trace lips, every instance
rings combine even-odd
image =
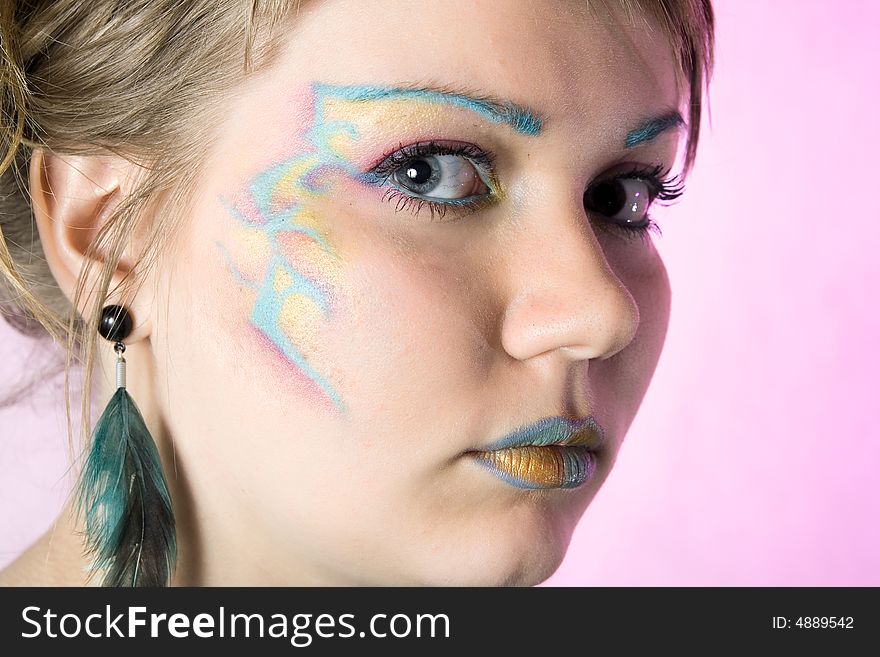
[[[469,451],[467,455],[505,482],[515,487],[527,489],[576,488],[589,481],[596,469],[596,451],[604,441],[604,432],[592,416],[574,420],[556,416],[541,419],[536,422],[516,429],[481,449]]]

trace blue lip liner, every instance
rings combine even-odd
[[[589,428],[600,437],[604,434],[601,428],[592,416],[588,416],[579,420],[572,420],[559,416],[555,416],[542,419],[532,424],[521,426],[482,450],[488,451],[530,445],[544,446],[565,441],[573,435],[585,428]]]

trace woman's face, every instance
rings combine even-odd
[[[177,476],[170,472],[186,552],[180,557],[192,575],[215,583],[534,584],[548,577],[562,560],[575,524],[607,475],[654,372],[668,322],[669,286],[663,263],[643,228],[646,200],[658,192],[652,179],[673,166],[682,127],[669,115],[680,107],[673,60],[663,34],[589,13],[580,2],[448,1],[415,5],[388,0],[361,3],[327,0],[304,4],[272,69],[238,89],[219,109],[216,135],[190,215],[163,271],[152,336],[164,422],[174,440]],[[498,441],[516,429],[542,420],[544,442],[558,442],[591,415],[605,434],[601,447],[523,447],[497,451]]]

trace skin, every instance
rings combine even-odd
[[[674,164],[681,134],[673,128],[628,150],[625,140],[645,119],[682,106],[672,55],[661,33],[591,14],[576,2],[449,1],[412,6],[389,0],[361,3],[330,0],[305,4],[272,70],[242,85],[217,109],[216,137],[194,196],[193,211],[130,307],[137,323],[127,350],[129,389],[147,418],[162,453],[178,519],[180,548],[175,584],[348,584],[533,585],[552,575],[564,557],[574,526],[606,477],[652,377],[666,334],[671,294],[665,268],[651,240],[624,239],[583,208],[584,189],[623,164]],[[416,216],[354,176],[400,146],[431,139],[473,144],[496,153],[498,201],[476,212],[432,221],[427,207]],[[596,417],[607,435],[594,478],[580,488],[527,490],[511,487],[462,454],[543,416]],[[71,226],[95,227],[104,189],[123,193],[137,176],[116,161],[82,158],[77,164],[46,158],[31,169],[47,200],[34,202],[41,235],[53,273],[70,296],[87,240]],[[304,191],[295,163],[321,160],[307,130],[319,125],[314,85],[386,87],[428,80],[475,88],[535,110],[545,120],[538,134],[526,134],[460,106],[404,100],[328,106],[328,116],[354,124],[358,134],[333,141],[341,160],[311,181],[319,190]],[[0,577],[5,582],[78,583],[83,578],[74,521],[66,511],[50,532]],[[255,212],[255,185],[281,165],[289,167],[271,212]],[[105,379],[111,380],[112,348],[101,342]],[[287,229],[273,233],[269,226],[284,215]]]

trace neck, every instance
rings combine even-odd
[[[50,528],[29,548],[17,559],[0,573],[0,586],[84,586],[97,583],[88,579],[88,562],[84,555],[84,549],[79,528],[69,503]]]

